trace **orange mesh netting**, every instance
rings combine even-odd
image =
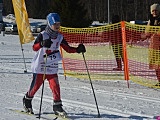
[[[128,58],[130,75],[130,79],[137,83],[138,83],[145,86],[151,86],[155,85],[158,81],[158,78],[157,78],[160,74],[160,72],[155,72],[158,71],[154,69],[158,69],[160,64],[160,41],[160,35],[158,34],[160,29],[160,27],[155,26],[137,25],[129,23],[126,22],[126,34],[128,45],[127,51],[129,60]],[[159,75],[156,75],[156,73],[159,73]]]
[[[84,54],[85,56],[89,72],[91,76],[91,79],[103,80],[122,80],[126,79],[125,76],[128,72],[130,81],[131,80],[137,83],[145,85],[150,86],[157,83],[157,78],[155,70],[159,67],[159,45],[160,45],[159,41],[160,35],[156,33],[159,31],[159,27],[150,26],[148,27],[145,25],[137,25],[125,22],[125,42],[123,42],[122,37],[121,22],[114,24],[99,27],[87,28],[71,28],[61,27],[60,31],[71,46],[77,47],[79,43],[83,43],[85,45],[87,52]],[[82,54],[76,54],[78,53],[71,54],[67,53],[62,49],[63,60],[64,74],[67,75],[79,78],[84,78],[88,79],[86,68]],[[145,38],[144,32],[150,33],[150,37]],[[128,68],[124,68],[124,64],[126,65],[128,62]],[[125,51],[127,56],[124,58]],[[149,41],[155,41],[153,43]],[[124,44],[121,43],[126,43]],[[125,75],[124,73],[125,70]]]
[[[120,49],[122,45],[118,43],[121,43],[121,33],[120,22],[116,24],[98,27],[88,28],[69,28],[61,27],[61,32],[69,43],[71,45],[77,47],[79,43],[83,43],[86,47],[87,53],[86,51],[85,56],[88,68],[92,79],[118,79],[124,79],[123,71],[113,71],[113,68],[116,68],[116,63],[114,53],[110,43],[112,42],[114,46],[118,46],[119,46]],[[71,75],[75,77],[85,78],[89,78],[88,77],[86,70],[86,66],[85,66],[82,54],[76,54],[78,53],[73,54],[69,54],[64,51],[63,52],[63,58],[65,70],[65,75]],[[115,47],[114,47],[114,51],[117,53],[118,49],[116,51]],[[121,56],[122,55],[117,54],[117,56]],[[115,37],[114,33],[115,34],[117,35]]]

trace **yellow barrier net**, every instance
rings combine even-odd
[[[141,25],[137,25],[129,23],[126,22],[126,34],[128,46],[127,51],[128,55],[128,59],[130,76],[130,80],[131,80],[139,84],[150,87],[159,88],[160,88],[160,86],[155,86],[158,82],[158,78],[160,82],[160,73],[159,69],[160,61],[160,34],[159,36],[160,27],[154,26]]]
[[[118,79],[124,80],[124,74],[122,70],[120,71],[115,71],[112,69],[116,67],[116,65],[115,56],[112,48],[110,43],[112,42],[116,44],[113,45],[121,46],[123,46],[119,44],[114,42],[115,41],[120,41],[121,44],[121,32],[120,23],[116,23],[118,24],[114,24],[105,26],[89,28],[69,28],[61,27],[61,31],[67,41],[73,46],[77,47],[79,43],[83,43],[86,47],[86,51],[88,51],[84,54],[86,59],[86,60],[90,75],[91,75],[91,79],[103,80],[110,80],[114,79],[115,80],[120,80]],[[65,75],[68,75],[81,78],[87,78],[88,80],[88,77],[82,54],[69,54],[64,51],[63,52],[63,58],[65,70]],[[116,51],[121,49],[116,49],[116,47],[114,47],[114,51],[117,53]],[[122,55],[117,55],[118,57]],[[114,34],[115,32],[116,36]]]
[[[128,59],[123,59],[123,54],[124,52],[122,46],[122,35],[121,24],[119,23],[104,26],[89,28],[71,28],[61,27],[60,31],[64,35],[65,39],[69,42],[70,45],[77,47],[79,43],[83,43],[86,47],[87,52],[84,54],[85,56],[89,72],[91,76],[91,79],[102,80],[124,80],[124,61],[128,61],[129,76],[130,80],[142,85],[147,86],[151,86],[155,85],[158,81],[158,74],[157,70],[159,70],[160,58],[159,47],[160,49],[160,35],[157,33],[160,31],[160,27],[141,25],[137,25],[125,22],[125,28],[127,51],[126,49]],[[71,54],[67,53],[62,49],[63,56],[63,60],[64,74],[68,76],[72,76],[77,78],[81,78],[88,79],[86,68],[82,54]],[[147,33],[148,38],[146,38],[144,33]]]

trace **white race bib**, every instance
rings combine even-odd
[[[47,56],[47,61],[46,65],[49,65],[55,63],[53,62],[57,62],[61,60],[62,60],[62,58],[60,52],[59,51],[57,52]],[[44,59],[46,59],[45,57]]]

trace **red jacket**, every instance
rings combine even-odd
[[[63,38],[63,39],[60,45],[66,52],[71,53],[76,53],[77,52],[75,47],[72,47],[68,45],[67,41]],[[37,36],[37,37],[32,47],[34,51],[38,51],[42,46],[41,45],[42,40],[43,42],[43,37],[41,33]]]

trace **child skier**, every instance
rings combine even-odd
[[[32,105],[32,100],[35,94],[42,84],[45,78],[46,79],[47,79],[49,83],[50,88],[53,94],[53,110],[57,115],[65,112],[62,107],[62,103],[60,93],[60,87],[57,73],[58,71],[58,61],[62,60],[61,59],[61,57],[59,49],[60,45],[66,52],[71,53],[77,53],[86,52],[85,46],[83,44],[79,44],[77,48],[69,46],[67,42],[63,37],[58,31],[60,27],[60,18],[58,14],[56,13],[49,13],[47,17],[47,26],[44,31],[41,32],[37,37],[35,41],[33,46],[33,50],[37,52],[36,53],[34,57],[32,62],[31,67],[33,74],[33,79],[31,83],[29,91],[26,93],[23,99],[23,105],[27,113],[34,114],[33,112]]]

